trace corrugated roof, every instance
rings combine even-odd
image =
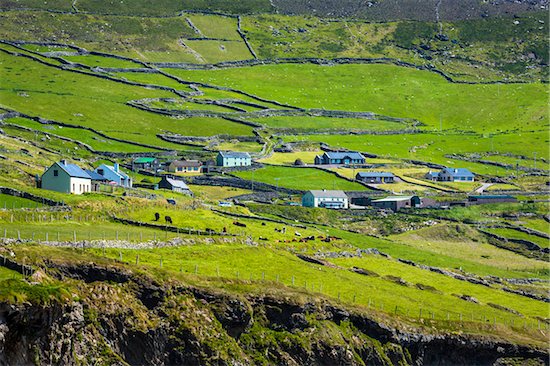
[[[338,190],[310,190],[314,197],[321,198],[347,198],[347,196],[344,191]]]
[[[468,196],[469,199],[510,199],[514,199],[516,198],[510,195],[471,195],[473,196]]]
[[[81,168],[74,164],[67,163],[63,161],[61,161],[56,164],[63,169],[69,176],[77,178],[85,178],[90,179],[90,176]]]
[[[384,177],[394,177],[393,173],[389,172],[360,172],[357,174],[361,177],[369,178]]]
[[[449,174],[454,177],[461,176],[474,177],[474,175],[472,172],[465,168],[444,168],[443,170],[447,172]]]
[[[219,153],[223,156],[221,157],[230,158],[250,158],[250,155],[246,152],[242,152],[224,151],[226,152],[220,151]]]
[[[184,189],[189,189],[189,188],[186,184],[186,183],[180,180],[178,180],[166,177],[166,181],[170,183],[173,187]]]
[[[409,200],[413,198],[415,196],[388,196],[388,197],[371,201],[372,202],[393,202]]]
[[[134,163],[138,164],[142,164],[151,163],[155,161],[157,159],[153,157],[139,157],[134,160]]]
[[[347,157],[354,160],[365,159],[363,155],[361,153],[357,152],[350,151],[348,152],[325,152],[325,153],[329,159],[343,159]]]

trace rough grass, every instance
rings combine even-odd
[[[275,178],[278,178],[278,185],[282,187],[301,190],[324,189],[330,189],[358,191],[367,190],[364,186],[356,183],[350,182],[324,171],[312,168],[294,168],[279,166],[268,166],[254,171],[241,171],[234,174],[245,179],[267,183],[273,185],[277,185]]]
[[[199,29],[204,37],[238,41],[243,41],[237,31],[237,19],[235,18],[225,17],[212,15],[196,14],[185,14],[185,17],[190,19],[195,26]],[[198,33],[196,36],[199,37]]]
[[[224,61],[237,60],[244,60],[253,58],[243,41],[228,41],[206,40],[186,40],[185,44],[202,56],[206,63],[216,63]]]
[[[516,270],[522,270],[545,269],[545,263],[541,261],[533,260],[506,250],[497,248],[487,243],[486,239],[474,230],[466,226],[458,225],[444,224],[438,226],[417,230],[413,232],[393,236],[389,236],[391,240],[401,242],[413,247],[439,254],[442,254],[466,260],[470,262],[476,262],[481,265]]]
[[[203,276],[236,278],[259,280],[265,278],[267,284],[277,282],[293,287],[304,287],[314,292],[319,292],[336,299],[339,294],[341,300],[351,303],[355,296],[355,303],[367,307],[370,299],[371,306],[383,309],[389,313],[394,311],[396,305],[402,315],[408,310],[412,316],[416,317],[420,308],[427,312],[433,312],[438,319],[445,319],[448,311],[452,316],[452,320],[457,321],[460,313],[469,317],[474,314],[475,319],[479,321],[481,316],[503,319],[515,318],[514,315],[487,306],[486,302],[501,303],[518,309],[527,316],[534,317],[544,315],[546,306],[540,302],[477,285],[450,279],[424,271],[411,269],[407,266],[381,259],[379,263],[380,268],[399,270],[404,276],[407,271],[418,281],[435,282],[435,286],[444,286],[445,293],[439,294],[399,285],[384,278],[359,275],[345,269],[324,267],[304,262],[287,252],[259,247],[255,248],[231,245],[213,245],[209,246],[193,246],[152,250],[122,250],[122,255],[129,262],[134,262],[137,254],[141,265],[159,268],[161,257],[164,269],[197,274]],[[451,293],[470,294],[480,299],[481,305],[458,300]],[[107,255],[113,258],[119,257],[119,250],[107,250]],[[99,250],[91,251],[99,254]]]

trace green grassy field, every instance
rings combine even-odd
[[[367,189],[363,186],[356,183],[350,182],[324,171],[312,168],[292,168],[280,166],[268,166],[254,171],[245,171],[234,173],[238,176],[245,179],[267,183],[273,185],[287,188],[303,190],[320,189],[355,190],[359,191]]]
[[[490,228],[492,229],[487,229],[487,231],[504,237],[510,239],[517,239],[526,240],[532,242],[536,244],[542,248],[550,248],[550,239],[543,238],[538,236],[532,235],[519,231],[511,229],[501,228]]]
[[[369,111],[394,117],[414,118],[425,124],[427,130],[439,130],[440,124],[444,130],[476,131],[480,133],[495,133],[501,131],[524,131],[548,129],[548,112],[546,107],[547,89],[542,83],[521,84],[471,85],[450,83],[440,76],[430,72],[389,65],[343,65],[328,67],[309,65],[286,64],[203,71],[172,70],[172,73],[185,79],[192,79],[244,90],[257,95],[304,108],[319,108],[356,111]],[[296,88],[296,80],[301,80]]]
[[[20,197],[12,196],[13,195],[0,194],[0,209],[8,209],[31,208],[35,208],[42,207],[42,204],[31,200]]]
[[[348,131],[393,131],[404,130],[410,127],[405,123],[399,123],[387,121],[371,120],[365,119],[337,118],[302,116],[295,117],[274,117],[249,119],[270,128],[287,130],[299,132],[310,132],[319,130]]]
[[[333,298],[340,296],[340,300],[368,307],[369,303],[373,307],[389,313],[394,312],[396,307],[400,314],[416,318],[421,307],[425,317],[431,317],[432,312],[437,319],[445,320],[448,312],[454,322],[458,321],[462,312],[464,321],[474,317],[474,321],[483,322],[482,317],[492,319],[497,316],[501,322],[505,319],[519,319],[515,315],[487,306],[488,302],[511,305],[527,316],[534,317],[544,313],[545,305],[539,302],[484,287],[446,278],[442,276],[383,259],[371,258],[356,260],[335,260],[335,262],[346,266],[356,265],[373,269],[383,275],[392,273],[402,275],[408,280],[418,283],[428,282],[445,289],[443,293],[422,291],[412,286],[401,286],[383,277],[365,276],[353,273],[344,269],[324,267],[304,262],[287,252],[258,247],[254,248],[242,246],[213,245],[209,246],[193,246],[152,250],[128,250],[106,249],[107,257],[118,258],[120,253],[128,262],[133,263],[139,254],[139,263],[145,266],[159,267],[161,258],[163,267],[174,272],[180,271],[212,277],[216,276],[277,282],[293,287],[304,287],[310,291],[325,294]],[[458,300],[453,294],[469,294],[479,299],[482,304],[476,304]],[[101,250],[90,250],[96,254],[101,255]]]
[[[370,136],[366,140],[364,136],[314,135],[285,136],[284,140],[290,142],[323,142],[335,148],[345,148],[369,153],[378,154],[383,157],[407,159],[413,159],[432,162],[451,167],[465,167],[478,174],[503,175],[515,174],[515,169],[508,169],[455,159],[446,157],[447,154],[458,153],[470,153],[494,151],[514,153],[525,153],[526,149],[539,154],[544,154],[545,145],[548,139],[546,132],[525,133],[521,134],[531,143],[527,146],[524,140],[517,139],[516,134],[499,134],[492,137],[488,135],[466,134],[439,134],[429,133],[406,135],[382,135]]]
[[[3,103],[8,107],[21,112],[70,124],[91,127],[108,135],[150,145],[177,149],[181,146],[158,139],[155,134],[169,131],[186,135],[214,135],[221,132],[240,135],[246,135],[251,133],[250,127],[223,120],[203,118],[179,120],[135,109],[125,104],[129,100],[147,97],[168,97],[174,94],[162,91],[130,86],[101,79],[95,77],[62,71],[20,58],[2,54],[3,70],[3,84],[5,88],[1,91]],[[23,80],[17,76],[22,72],[33,72],[34,78]],[[130,120],[133,126],[132,132],[120,127]]]

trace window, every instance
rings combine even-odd
[[[98,169],[98,174],[103,175],[104,175],[104,170],[102,169]]]
[[[54,177],[58,177],[59,176],[59,172],[56,168],[53,172]]]
[[[73,182],[72,186],[72,190],[74,193],[75,189],[75,185]]]

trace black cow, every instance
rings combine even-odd
[[[166,223],[173,224],[172,220],[170,216],[165,216],[165,219]]]
[[[160,217],[160,215],[157,211],[154,215],[155,217],[154,221],[159,221]]]

